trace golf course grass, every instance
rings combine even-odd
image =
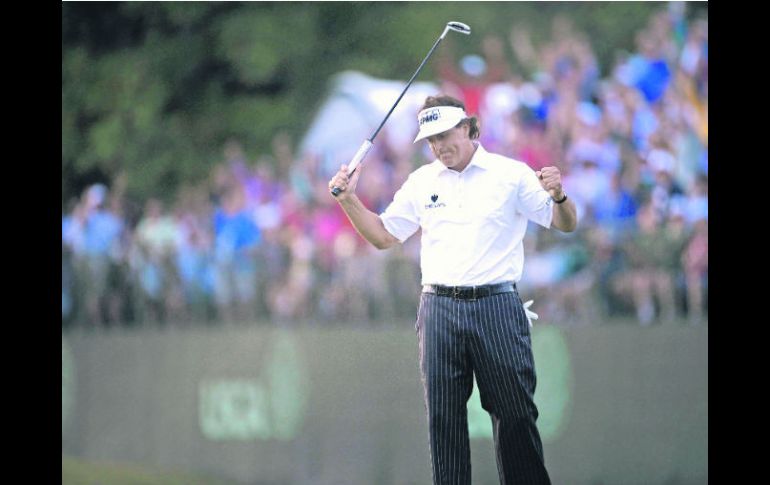
[[[196,474],[160,469],[134,464],[104,462],[94,463],[62,455],[62,485],[239,485],[233,481]]]

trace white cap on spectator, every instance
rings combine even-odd
[[[420,129],[414,141],[415,143],[420,140],[443,132],[453,128],[461,121],[467,118],[465,111],[461,108],[452,106],[439,106],[437,107],[427,108],[419,112],[418,117],[418,121]]]

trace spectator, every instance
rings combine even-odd
[[[122,174],[117,176],[113,183],[113,187],[109,194],[108,202],[109,212],[120,227],[110,254],[108,277],[107,300],[107,309],[111,322],[118,323],[124,323],[127,319],[126,314],[130,311],[131,303],[131,288],[128,282],[130,278],[130,272],[129,255],[131,243],[131,233],[128,224],[128,214],[124,202],[125,178]]]
[[[252,214],[247,210],[244,188],[237,184],[228,189],[224,194],[221,205],[215,209],[213,225],[214,229],[215,295],[220,318],[228,322],[253,322],[256,317],[256,286],[258,269],[257,250],[261,241],[261,234]]]
[[[101,184],[96,184],[89,187],[84,194],[84,198],[82,236],[74,236],[75,240],[82,237],[82,256],[80,268],[84,304],[88,323],[94,326],[104,326],[112,316],[113,322],[116,315],[109,315],[110,277],[113,262],[121,253],[120,243],[124,226],[122,221],[109,209],[105,207],[108,194],[108,188]]]
[[[585,239],[588,249],[591,269],[595,283],[594,290],[588,292],[589,303],[595,308],[594,312],[601,320],[619,317],[624,314],[621,301],[617,298],[616,286],[618,281],[622,280],[625,269],[625,261],[617,242],[623,235],[611,232],[611,227],[600,225],[588,228]],[[593,297],[593,301],[589,300]]]
[[[600,169],[595,160],[587,158],[571,168],[565,177],[565,184],[569,184],[571,197],[575,203],[578,211],[578,216],[584,221],[596,221],[599,206],[603,206],[610,194],[613,175]]]
[[[62,217],[62,319],[63,325],[70,325],[76,320],[79,302],[78,283],[76,272],[76,267],[79,258],[82,258],[83,246],[83,238],[85,222],[85,205],[78,203],[77,198],[68,202],[68,209]]]
[[[621,173],[616,173],[610,177],[608,190],[606,192],[602,201],[594,206],[592,216],[598,226],[602,226],[612,235],[617,236],[621,236],[630,232],[633,228],[637,211],[637,203],[632,192],[626,185],[623,177]]]
[[[465,102],[467,113],[475,115],[479,115],[481,111],[481,104],[486,91],[490,84],[500,82],[508,77],[509,68],[503,52],[503,43],[501,39],[495,36],[487,35],[482,41],[483,56],[474,54],[465,56],[459,62],[460,69],[456,69],[451,47],[446,48],[441,51],[439,63],[439,74],[443,84],[443,90]]]
[[[704,174],[699,174],[692,185],[688,196],[684,204],[685,217],[688,224],[693,225],[702,220],[708,220],[708,177]]]
[[[659,219],[664,220],[669,216],[672,206],[676,204],[681,204],[684,196],[684,191],[675,180],[673,175],[674,167],[676,160],[671,152],[668,148],[666,139],[661,139],[649,153],[647,159],[648,176],[651,181],[651,193],[652,207]]]
[[[623,247],[629,266],[629,272],[619,282],[623,292],[630,294],[633,302],[638,322],[643,325],[650,325],[655,319],[668,323],[675,322],[677,315],[675,289],[676,276],[680,266],[679,262],[686,242],[687,235],[684,228],[684,221],[680,214],[673,214],[669,219],[661,219],[653,204],[648,203],[641,207],[637,215],[639,233],[628,239]]]
[[[289,249],[290,255],[288,269],[281,279],[276,280],[276,284],[268,290],[268,305],[272,315],[279,324],[285,324],[290,321],[300,321],[307,320],[313,315],[312,290],[317,281],[313,267],[313,262],[315,255],[315,246],[312,240],[302,229],[300,225],[289,225],[286,229],[283,240]]]
[[[212,306],[214,299],[214,280],[212,256],[213,250],[213,237],[211,225],[206,223],[210,220],[212,210],[202,191],[194,188],[188,188],[181,193],[177,215],[176,268],[185,304],[185,309],[186,320],[201,322],[209,321],[212,315]]]
[[[159,199],[151,198],[146,203],[144,213],[135,230],[134,247],[132,254],[132,262],[137,284],[137,314],[142,322],[164,324],[170,319],[176,320],[180,312],[179,292],[174,265],[176,246],[179,237],[179,229],[175,220],[165,212],[163,204]]]
[[[623,80],[640,91],[643,95],[646,102],[653,105],[660,99],[667,88],[671,79],[671,72],[659,42],[650,31],[644,30],[637,34],[636,40],[639,51],[629,59]]]
[[[684,269],[686,289],[688,318],[691,325],[697,325],[702,324],[707,310],[708,270],[708,223],[706,219],[699,219],[695,222],[693,234],[689,240],[682,256],[682,264]]]

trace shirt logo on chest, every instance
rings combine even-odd
[[[430,200],[433,202],[425,205],[425,209],[432,209],[442,207],[447,207],[445,206],[447,205],[442,202],[437,202],[437,201],[439,197],[436,193],[430,196]]]

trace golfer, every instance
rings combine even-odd
[[[448,96],[428,97],[418,114],[419,130],[415,142],[426,139],[436,159],[412,172],[380,216],[367,209],[355,194],[361,166],[350,177],[344,164],[328,185],[343,190],[336,199],[362,237],[381,250],[405,241],[421,228],[421,277],[423,286],[416,324],[420,365],[427,414],[433,483],[438,484],[471,484],[471,468],[466,405],[473,388],[474,374],[483,407],[491,416],[499,477],[502,484],[550,484],[536,421],[538,413],[533,400],[536,382],[528,319],[516,286],[523,272],[523,239],[529,221],[565,232],[574,231],[577,221],[575,206],[562,188],[560,170],[550,166],[536,172],[522,162],[487,152],[477,140],[479,133],[477,118],[467,116],[463,102]]]

